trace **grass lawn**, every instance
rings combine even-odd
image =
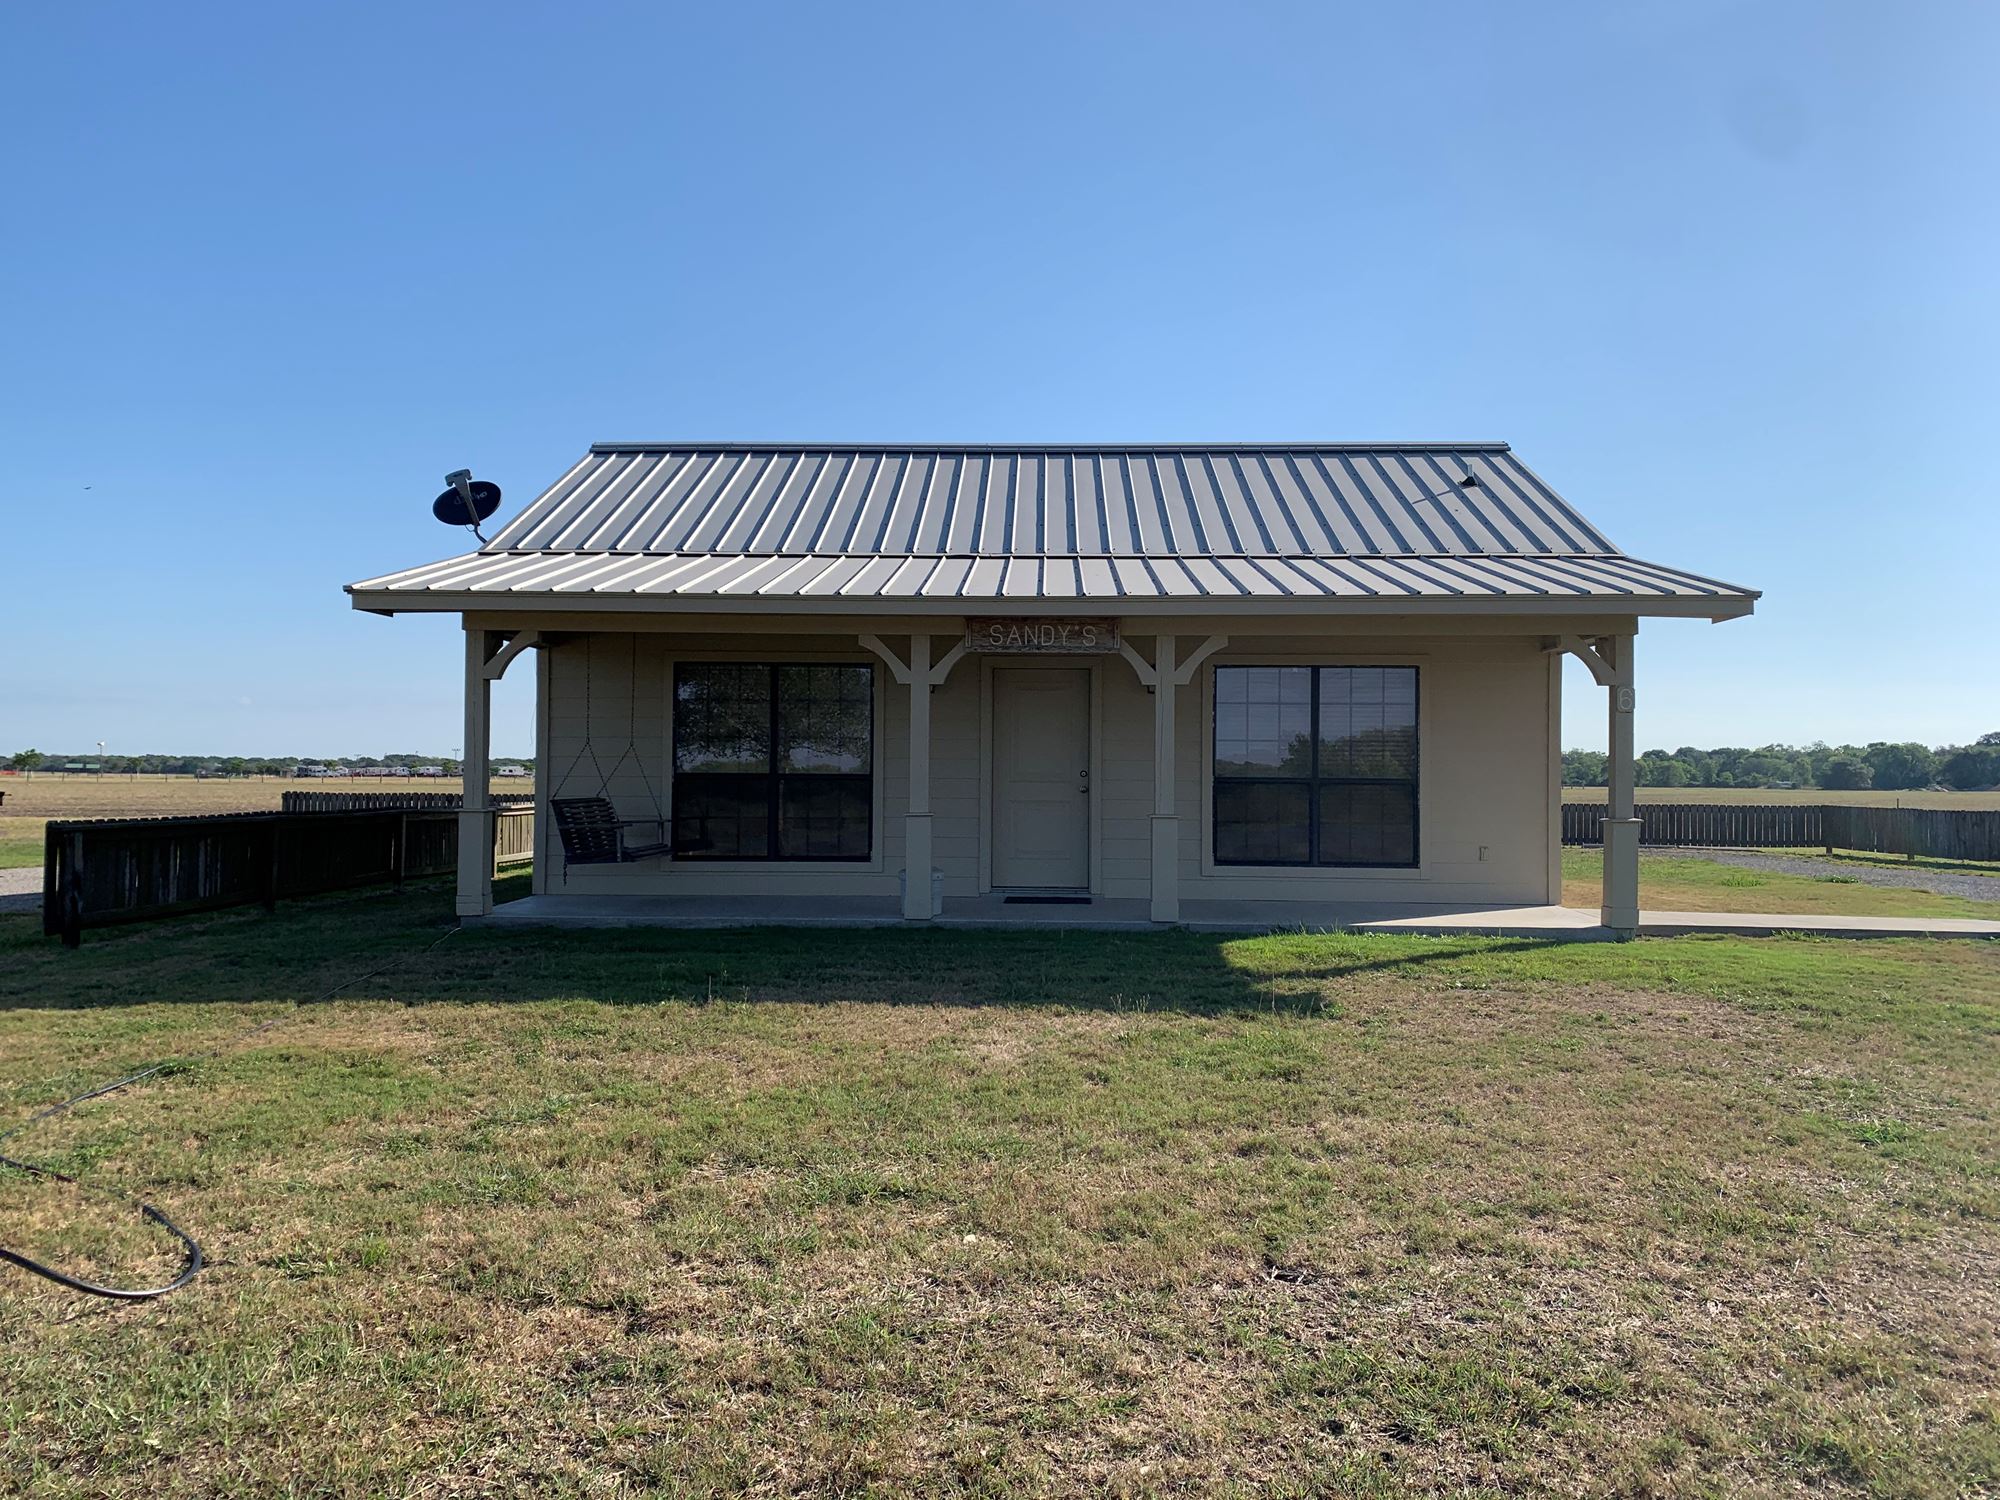
[[[44,844],[43,828],[45,820],[24,818],[0,818],[0,869],[39,867],[43,864]]]
[[[11,1148],[147,1193],[204,1240],[217,1264],[183,1295],[149,1306],[82,1303],[0,1267],[0,1471],[25,1495],[731,1494],[1024,1495],[1968,1495],[2000,1487],[2000,944],[1699,939],[1567,946],[1508,940],[928,932],[464,933],[421,951],[449,922],[449,894],[432,886],[92,934],[71,953],[0,917],[0,1120],[135,1064],[220,1043],[347,975],[397,965],[212,1060],[84,1107]],[[0,1238],[26,1252],[129,1278],[159,1272],[172,1258],[91,1199],[0,1174]]]
[[[1700,858],[1643,852],[1640,863],[1640,896],[1643,909],[1673,911],[1757,912],[1835,915],[1961,917],[1994,921],[2000,914],[1997,903],[1917,890],[1871,886],[1846,877],[1822,877],[1758,871]],[[1602,892],[1602,852],[1595,847],[1566,847],[1563,852],[1564,905],[1592,910],[1600,904]],[[1898,860],[1896,868],[1910,868]]]

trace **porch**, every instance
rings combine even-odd
[[[534,895],[495,907],[486,920],[497,926],[725,928],[734,927],[888,927],[905,923],[899,900],[892,896],[755,896],[594,894],[590,895]],[[1177,925],[1204,932],[1259,932],[1294,929],[1502,935],[1599,934],[1597,913],[1554,906],[1513,906],[1430,903],[1328,902],[1277,903],[1243,900],[1183,899]],[[1148,898],[1077,897],[1054,900],[990,892],[947,899],[929,926],[966,929],[1065,928],[1096,931],[1149,931],[1167,925],[1153,920]]]
[[[1292,926],[1442,930],[1635,930],[1636,839],[1607,862],[1606,912],[1565,912],[1558,904],[1557,655],[1573,651],[1609,681],[1617,794],[1630,798],[1630,690],[1630,636],[1600,626],[1585,637],[1553,629],[1568,621],[1400,621],[1394,635],[1342,621],[1215,619],[1199,634],[1170,618],[1094,657],[974,652],[965,626],[953,637],[906,618],[857,621],[879,629],[805,629],[792,620],[632,621],[629,631],[605,632],[544,616],[511,628],[469,617],[466,660],[468,792],[483,785],[490,684],[524,654],[536,662],[541,839],[533,902],[505,919],[684,925],[920,923],[1134,929],[1177,924],[1243,931]],[[665,840],[676,790],[676,682],[701,681],[714,664],[774,661],[826,663],[873,684],[851,726],[874,747],[860,752],[867,823],[850,857],[823,862],[693,854],[641,846],[629,862],[577,861],[555,836],[552,799],[585,796],[636,820],[635,845]],[[1219,849],[1213,741],[1220,711],[1213,673],[1234,662],[1395,662],[1410,686],[1407,735],[1413,782],[1419,696],[1425,725],[1420,846],[1411,812],[1407,855],[1353,860],[1358,867],[1264,867]],[[1074,782],[1037,789],[1030,827],[1072,824],[1074,865],[1065,873],[1001,863],[1011,818],[1000,773],[1028,743],[1054,743],[1054,710],[999,702],[1003,680],[1073,678]],[[492,910],[489,881],[470,869],[458,910],[475,919]],[[901,882],[905,870],[936,872],[945,904],[934,919],[928,881]],[[1022,900],[1023,887],[1070,892],[1061,902]],[[1287,668],[1309,678],[1350,669]]]
[[[1697,935],[1769,936],[1782,933],[1854,938],[2000,938],[2000,921],[1921,917],[1867,917],[1801,914],[1641,911],[1630,933],[1602,925],[1599,912],[1549,905],[1512,906],[1436,903],[1291,903],[1194,899],[1182,901],[1179,925],[1194,931],[1245,934],[1300,930],[1436,936],[1477,936],[1566,941]],[[535,895],[496,906],[481,922],[495,927],[720,929],[762,927],[872,928],[905,925],[895,897],[817,896],[788,897],[684,895]],[[1057,904],[1019,901],[998,892],[948,900],[929,926],[951,929],[1121,931],[1159,930],[1145,898],[1100,898]]]

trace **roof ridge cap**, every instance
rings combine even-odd
[[[1510,443],[1496,440],[1351,441],[1134,443],[988,443],[687,441],[671,440],[592,442],[591,453],[623,453],[670,451],[800,453],[809,452],[983,453],[1018,454],[1248,452],[1511,452]]]

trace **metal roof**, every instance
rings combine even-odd
[[[860,555],[1354,556],[1611,553],[1616,549],[1500,443],[1400,445],[1068,448],[599,445],[496,535],[484,551]]]
[[[1746,614],[1756,593],[1626,557],[1500,443],[1081,447],[791,446],[752,444],[599,444],[476,553],[350,585],[358,608],[467,609],[540,599],[567,608],[755,607],[835,612],[880,603],[925,610],[1091,603],[1127,613],[1188,605],[1572,609],[1591,604],[1622,613]]]

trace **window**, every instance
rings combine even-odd
[[[873,668],[867,665],[680,663],[675,674],[672,846],[676,858],[732,860],[867,860],[872,852]]]
[[[1413,867],[1418,863],[1417,669],[1413,667],[1230,667],[1215,670],[1213,846],[1217,864]]]

